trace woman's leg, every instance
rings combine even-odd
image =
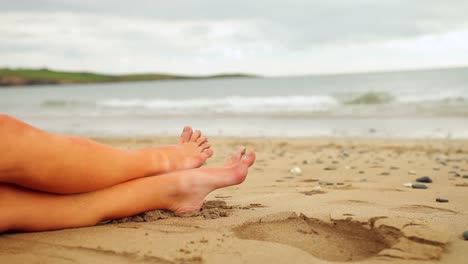
[[[148,177],[129,181],[104,189],[88,193],[63,195],[46,193],[13,186],[13,185],[0,184],[0,232],[9,230],[26,231],[37,231],[89,226],[94,225],[100,221],[124,217],[155,209],[167,209],[179,214],[195,211],[201,208],[204,198],[215,189],[242,183],[247,175],[248,169],[255,161],[255,152],[245,155],[245,148],[235,153],[228,161],[224,167],[212,168],[208,167],[174,172],[154,177]]]
[[[175,170],[196,168],[202,165],[213,153],[207,140],[199,131],[192,132],[191,127],[186,127],[182,133],[179,144],[170,146],[132,151],[118,149],[86,139],[81,138],[47,133],[6,115],[0,115],[0,182],[14,184],[37,190],[63,194],[68,193],[76,193],[92,191],[111,186],[121,182],[142,177],[164,173]]]

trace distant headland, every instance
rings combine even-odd
[[[112,75],[108,74],[102,74],[90,72],[77,72],[59,71],[47,69],[34,69],[20,68],[16,69],[4,68],[0,68],[0,87],[16,87],[34,85],[57,84],[71,84],[94,83],[117,82],[144,81],[175,80],[204,79],[227,78],[248,78],[259,77],[259,76],[248,74],[236,73],[209,75],[202,75],[198,76],[192,75],[182,75],[153,73],[131,74]]]

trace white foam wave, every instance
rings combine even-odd
[[[109,108],[128,108],[145,109],[160,113],[170,114],[205,113],[213,113],[244,114],[253,113],[251,114],[274,113],[301,113],[320,112],[329,110],[340,104],[335,98],[328,96],[288,96],[286,97],[276,96],[274,97],[237,97],[215,98],[210,99],[206,98],[170,100],[168,99],[120,99],[116,98],[99,102],[98,106]]]
[[[440,91],[436,92],[432,92],[413,94],[402,94],[397,96],[395,100],[399,103],[410,104],[415,104],[427,102],[431,102],[434,103],[439,102],[462,101],[468,101],[468,95],[462,93],[458,91]]]

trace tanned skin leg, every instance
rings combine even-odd
[[[64,194],[88,192],[112,186],[119,183],[133,179],[165,173],[176,170],[189,169],[200,167],[213,153],[207,140],[197,129],[194,133],[190,127],[185,127],[180,138],[179,144],[157,148],[150,148],[138,150],[125,150],[119,149],[87,139],[69,136],[47,133],[20,121],[12,117],[0,114],[0,183],[9,183],[41,191]]]
[[[0,184],[0,232],[11,230],[20,231],[40,231],[89,226],[94,225],[100,221],[124,217],[155,209],[164,209],[173,211],[177,214],[181,214],[196,211],[201,208],[204,198],[211,192],[216,189],[238,184],[244,181],[248,172],[248,168],[255,162],[255,152],[246,153],[244,148],[237,152],[229,159],[224,167],[207,167],[181,171],[177,171],[155,177],[149,177],[132,180],[107,188],[89,193],[62,195],[41,192],[6,184]]]

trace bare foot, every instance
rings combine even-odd
[[[169,209],[179,215],[196,211],[199,211],[205,198],[208,194],[216,189],[239,184],[243,182],[247,175],[249,167],[255,162],[255,152],[251,152],[247,155],[245,148],[242,148],[229,158],[224,167],[210,168],[203,168],[174,173],[174,177],[179,177],[179,187],[176,194],[173,197],[173,201]]]
[[[185,126],[180,137],[179,144],[155,148],[144,149],[143,151],[149,154],[151,158],[151,165],[155,170],[150,171],[149,175],[164,173],[177,170],[183,170],[197,168],[203,165],[207,159],[213,155],[213,151],[210,144],[207,140],[207,137],[203,135],[199,130],[193,131],[191,127]]]

